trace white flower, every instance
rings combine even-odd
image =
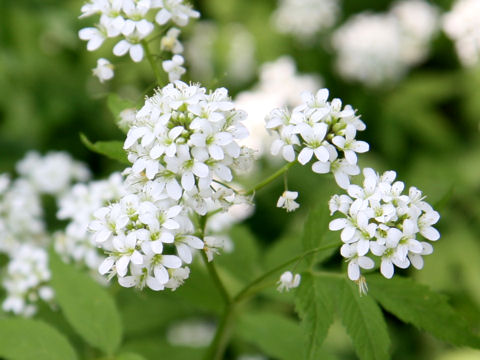
[[[295,200],[298,196],[298,192],[286,191],[279,197],[279,198],[277,202],[277,207],[286,209],[287,212],[291,212],[296,210],[300,206]]]
[[[83,40],[88,41],[87,44],[87,49],[88,51],[92,51],[96,50],[102,45],[106,38],[106,34],[102,31],[97,28],[93,28],[92,27],[88,28],[80,29],[79,34],[79,38]]]
[[[105,80],[109,80],[113,78],[114,74],[114,67],[107,59],[101,58],[97,60],[97,67],[92,70],[93,73],[99,80],[102,84]]]
[[[178,54],[182,53],[184,49],[182,44],[181,43],[178,39],[179,36],[181,32],[178,28],[173,27],[168,30],[168,31],[165,36],[162,37],[160,47],[162,51],[168,51],[173,53],[174,54]]]
[[[182,66],[184,63],[184,58],[180,55],[174,55],[172,59],[173,60],[166,60],[162,62],[162,66],[165,72],[167,72],[169,77],[169,82],[173,82],[180,79],[182,75],[186,72],[185,68]]]
[[[298,274],[293,275],[291,271],[285,271],[280,277],[279,281],[277,282],[278,286],[277,289],[279,292],[288,291],[293,288],[299,287],[301,279],[301,276]]]
[[[329,228],[334,231],[342,230],[341,239],[346,244],[341,247],[341,254],[349,261],[348,272],[350,280],[358,281],[361,277],[360,268],[369,269],[373,267],[373,261],[368,255],[369,253],[381,259],[380,272],[387,278],[391,278],[394,273],[394,266],[401,268],[406,268],[411,264],[419,270],[423,267],[423,256],[433,253],[433,248],[429,243],[420,241],[416,238],[420,233],[426,240],[435,241],[439,239],[440,233],[432,226],[439,221],[439,214],[428,204],[424,201],[421,192],[415,188],[410,188],[409,195],[401,195],[405,185],[399,181],[394,182],[396,174],[392,171],[387,172],[380,176],[372,169],[368,168],[363,170],[364,176],[363,188],[357,185],[348,186],[348,195],[334,196],[329,203],[331,213],[339,212],[345,216],[330,221]]]
[[[122,39],[117,43],[113,49],[114,55],[119,56],[123,56],[128,52],[131,58],[135,62],[139,62],[143,59],[144,51],[142,45],[135,40]]]
[[[198,18],[200,14],[187,5],[183,4],[183,0],[158,0],[158,5],[161,9],[157,14],[155,18],[156,22],[161,25],[165,24],[170,20],[180,26],[185,26],[188,24],[189,18]]]

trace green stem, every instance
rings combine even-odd
[[[158,85],[159,86],[163,86],[163,78],[158,67],[152,54],[150,51],[148,44],[145,40],[141,40],[141,43],[145,53],[147,59],[155,75]]]
[[[231,298],[222,282],[214,265],[213,262],[209,262],[206,253],[203,251],[201,251],[201,254],[206,266],[209,273],[220,293],[224,301],[227,306],[231,303]]]
[[[266,186],[270,183],[272,182],[286,172],[295,164],[296,164],[296,160],[292,162],[288,163],[278,170],[273,174],[264,180],[262,181],[246,192],[246,195],[251,195],[255,193],[257,191]]]
[[[340,246],[342,242],[336,242],[324,246],[315,248],[305,252],[281,264],[267,272],[262,275],[243,288],[233,299],[234,304],[239,302],[250,295],[251,290],[266,279],[275,273],[281,270],[285,267],[295,262],[299,261],[308,256],[322,251]]]
[[[203,357],[204,360],[220,360],[222,359],[230,337],[232,328],[232,323],[234,318],[235,310],[235,304],[230,302],[225,308],[217,328],[214,338],[211,343],[209,347]]]

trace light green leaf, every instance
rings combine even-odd
[[[377,275],[368,276],[367,280],[369,287],[369,294],[376,298],[384,308],[405,322],[410,323],[419,328],[431,333],[438,338],[452,344],[460,346],[464,345],[473,347],[480,348],[480,338],[472,333],[465,322],[448,303],[446,297],[432,291],[426,286],[416,283],[412,280],[399,277],[389,280]]]
[[[111,159],[118,161],[123,164],[131,165],[127,158],[126,152],[123,148],[123,142],[119,141],[100,141],[93,143],[82,133],[80,133],[80,137],[83,144],[90,150],[99,154],[104,155]]]
[[[260,312],[244,314],[239,318],[237,329],[237,333],[245,340],[255,345],[267,355],[274,358],[282,360],[287,360],[298,359],[303,350],[303,339],[302,332],[297,322],[291,319],[272,312]]]
[[[119,314],[116,306],[112,298],[109,293],[87,275],[79,271],[75,268],[62,262],[57,255],[52,252],[51,255],[50,264],[52,271],[52,285],[54,289],[57,300],[66,318],[76,332],[85,340],[90,344],[108,354],[113,354],[120,344],[122,334],[122,328]]]
[[[122,348],[126,351],[142,355],[145,359],[154,360],[158,359],[163,360],[199,360],[203,358],[204,348],[198,348],[182,346],[175,346],[170,344],[165,340],[165,336],[159,334],[154,337],[145,337],[145,336],[128,341]]]
[[[77,356],[74,350],[65,337],[54,328],[46,323],[37,320],[18,318],[0,319],[0,357],[10,360],[76,360]]]
[[[301,325],[303,329],[305,347],[304,350],[304,359],[311,360],[320,358],[322,344],[334,319],[336,294],[342,291],[343,284],[342,280],[320,275],[315,277],[309,273],[302,275],[301,285],[295,293],[295,307],[301,319]]]
[[[124,110],[130,108],[135,108],[135,104],[131,101],[121,98],[117,93],[112,93],[108,95],[107,102],[108,107],[114,116],[115,117],[115,121],[117,125],[124,133],[128,133],[128,128],[120,125],[120,113]]]
[[[360,297],[357,287],[352,281],[344,279],[343,293],[339,299],[340,303],[340,313],[342,322],[346,328],[347,332],[351,338],[356,352],[360,359],[365,360],[380,360],[389,358],[390,339],[388,333],[384,317],[379,307],[371,296],[366,296]]]
[[[119,355],[115,356],[115,360],[146,360],[145,357],[142,356],[135,353],[128,352]]]

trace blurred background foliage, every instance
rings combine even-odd
[[[463,68],[457,59],[452,42],[441,32],[434,39],[429,57],[397,83],[380,89],[371,89],[344,80],[336,73],[333,61],[334,56],[326,34],[319,35],[307,46],[289,36],[276,33],[269,20],[277,2],[273,0],[203,0],[194,4],[215,35],[209,73],[203,75],[193,72],[187,80],[200,81],[207,87],[227,86],[233,96],[255,84],[259,65],[287,54],[295,59],[299,72],[319,74],[332,97],[339,97],[359,111],[368,129],[359,136],[370,143],[371,151],[361,158],[361,166],[373,166],[379,171],[394,169],[407,185],[419,187],[441,214],[440,229],[443,238],[435,244],[434,255],[426,257],[423,271],[410,271],[409,275],[439,291],[449,295],[454,305],[476,329],[480,327],[480,67]],[[81,143],[78,133],[83,132],[92,140],[123,139],[107,106],[106,96],[113,91],[138,104],[153,90],[153,78],[145,61],[138,65],[125,58],[114,58],[108,45],[93,53],[88,52],[76,33],[90,21],[77,18],[83,1],[27,0],[4,0],[0,6],[0,172],[12,172],[16,163],[29,150],[64,150],[88,164],[99,178],[122,166],[90,152]],[[290,188],[299,191],[302,206],[297,213],[287,214],[273,207],[284,186],[280,181],[258,194],[256,212],[247,222],[247,234],[240,237],[237,246],[254,233],[262,245],[261,249],[250,249],[262,263],[266,264],[298,250],[291,238],[298,238],[308,209],[332,193],[332,179],[325,179],[298,165],[290,174]],[[192,271],[192,279],[173,295],[165,296],[147,292],[140,294],[115,288],[128,338],[126,347],[153,359],[162,343],[166,352],[165,329],[174,316],[170,311],[173,300],[181,316],[211,314],[219,305],[207,297],[203,303],[191,304],[188,300],[188,291],[207,292],[206,279],[199,279],[201,272]],[[389,324],[394,344],[393,359],[479,359],[480,353],[454,349],[389,317]],[[253,61],[241,77],[230,74],[232,36],[240,32],[254,40]],[[355,359],[344,330],[338,323],[330,332],[326,347],[334,358]],[[343,1],[340,24],[355,13],[367,10],[387,11],[391,1],[379,0],[359,1]],[[100,84],[91,72],[99,56],[108,56],[116,66],[116,77],[110,83]],[[255,172],[245,183],[254,183],[279,166],[262,159]],[[451,9],[452,0],[435,1],[442,12]],[[186,28],[184,39],[194,36],[195,25]],[[247,318],[238,331],[248,334]],[[268,246],[273,248],[266,258],[260,255]],[[239,342],[232,347],[243,349],[249,346]],[[50,322],[62,321],[44,313]],[[187,348],[185,358],[194,359]],[[137,312],[144,309],[146,317]],[[163,358],[175,359],[174,354]],[[334,261],[341,261],[340,255]]]

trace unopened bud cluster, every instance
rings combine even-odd
[[[394,273],[394,266],[404,269],[411,265],[420,270],[423,266],[423,256],[433,253],[433,248],[430,243],[422,240],[436,241],[440,238],[440,234],[433,226],[439,219],[439,214],[425,201],[421,191],[414,187],[409,188],[408,194],[403,194],[404,183],[400,181],[395,181],[396,175],[395,171],[387,171],[381,176],[369,167],[363,170],[364,179],[363,187],[351,184],[347,189],[348,195],[334,195],[329,202],[331,214],[338,212],[343,216],[330,222],[329,229],[335,231],[342,230],[341,238],[344,243],[341,249],[341,254],[348,260],[348,275],[351,280],[358,281],[361,276],[360,269],[371,269],[376,265],[372,257],[380,260],[380,271],[384,277],[391,278]]]

